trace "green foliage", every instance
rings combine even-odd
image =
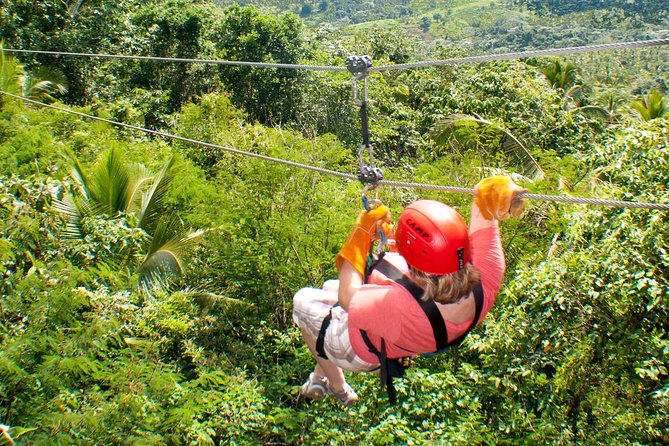
[[[359,183],[181,141],[163,141],[47,109],[21,108],[5,100],[0,111],[0,427],[19,444],[540,444],[662,444],[667,442],[667,266],[665,212],[530,202],[524,218],[502,224],[508,275],[493,311],[461,347],[438,357],[420,358],[397,385],[401,404],[391,408],[379,394],[376,375],[347,377],[362,399],[357,406],[343,409],[331,397],[313,404],[298,397],[298,389],[314,362],[290,318],[292,294],[302,286],[317,286],[337,274],[332,261],[361,206]],[[550,88],[537,60],[372,73],[368,79],[370,131],[376,159],[388,179],[470,187],[487,174],[510,169],[508,155],[481,156],[480,147],[520,148],[546,171],[544,180],[521,184],[536,193],[586,195],[667,203],[667,120],[660,117],[644,123],[619,113],[621,105],[643,92],[667,90],[664,53],[652,50],[574,57],[570,63],[581,68],[577,84],[565,75],[559,90]],[[310,22],[332,17],[343,23],[395,16],[406,28],[387,22],[342,29],[305,30],[294,15],[269,14],[253,8],[177,0],[154,2],[0,2],[0,30],[11,46],[89,52],[338,65],[350,54],[371,54],[377,65],[564,44],[580,45],[612,35],[648,38],[658,35],[629,14],[637,7],[544,16],[504,8],[497,2],[377,2],[373,5],[348,1],[311,3]],[[66,101],[91,104],[77,110],[146,127],[164,127],[176,134],[250,152],[348,173],[356,172],[361,125],[348,74],[106,59],[60,58],[71,87]],[[467,213],[471,196],[433,191],[381,187],[378,195],[396,214],[415,198],[440,199]],[[464,144],[433,148],[428,132],[445,116],[464,115],[471,117],[450,129]],[[73,192],[81,237],[76,244],[64,244],[65,223],[55,204]],[[166,263],[184,274],[165,287],[158,281],[138,287],[132,275]],[[25,56],[28,73],[53,64],[53,56]],[[420,17],[431,18],[432,46],[419,30]],[[270,6],[298,13],[305,2],[281,1]],[[191,245],[185,227],[205,228],[199,244]],[[61,153],[73,153],[77,160],[74,182]],[[18,60],[5,72],[22,76]],[[180,253],[189,245],[188,262]]]
[[[126,164],[120,151],[113,146],[104,156],[91,175],[87,175],[84,168],[77,159],[73,158],[73,176],[77,183],[65,200],[58,203],[57,208],[68,220],[66,238],[71,241],[74,253],[88,261],[101,262],[112,262],[119,268],[136,269],[142,281],[179,274],[183,272],[182,260],[198,233],[188,234],[178,217],[167,214],[166,203],[170,187],[176,176],[175,157],[169,160],[157,176],[148,177],[143,166],[132,167]]]
[[[478,152],[493,151],[489,149],[499,147],[504,153],[516,160],[521,169],[521,175],[534,179],[540,179],[545,174],[532,155],[528,148],[516,137],[510,132],[497,124],[470,116],[462,115],[451,115],[436,123],[433,132],[433,138],[439,145],[451,145],[455,143]]]
[[[554,59],[546,65],[542,70],[542,72],[549,82],[552,87],[566,91],[570,87],[577,83],[578,69],[573,63],[569,62],[563,63],[558,59]]]
[[[669,113],[669,102],[667,102],[661,93],[653,90],[639,100],[633,102],[630,106],[642,120],[647,121],[660,118]]]
[[[543,80],[534,70],[523,64],[497,64],[477,69],[465,68],[458,70],[459,76],[451,83],[441,86],[429,99],[424,108],[429,111],[423,118],[430,128],[445,115],[468,115],[491,122],[503,122],[505,130],[515,136],[517,140],[526,142],[528,147],[532,147],[532,155],[541,166],[543,162],[542,157],[555,153],[562,155],[587,151],[590,145],[602,135],[597,123],[591,126],[582,124],[592,122],[590,118],[581,113],[574,113],[566,109],[558,92],[548,90]],[[514,141],[507,138],[508,142]]]
[[[667,12],[662,1],[658,0],[646,0],[639,4],[629,2],[620,0],[586,0],[580,1],[549,0],[545,1],[533,0],[511,0],[511,3],[516,4],[526,5],[528,9],[534,10],[542,14],[555,14],[562,15],[582,11],[594,10],[598,9],[605,10],[621,10],[625,13],[633,17],[639,15],[646,20],[653,22],[660,22],[667,19]]]
[[[220,11],[205,2],[192,2],[184,0],[175,0],[142,5],[130,14],[132,28],[125,30],[139,51],[148,56],[194,59],[199,58],[213,58],[212,30],[217,21],[221,19]],[[167,115],[204,92],[220,87],[214,67],[209,65],[178,63],[168,64],[152,62],[142,62],[133,65],[129,71],[126,64],[113,66],[120,84],[118,88],[122,92],[140,89],[152,94],[163,92],[169,99],[164,103],[156,102],[147,117],[151,124],[163,126],[161,112]],[[133,29],[141,29],[145,32],[139,35]],[[125,52],[123,48],[118,44],[117,51]],[[112,94],[117,98],[118,92]]]
[[[215,43],[218,57],[223,60],[229,60],[297,64],[305,54],[302,45],[301,24],[295,15],[287,14],[277,17],[262,14],[253,7],[231,7],[226,10],[224,19],[218,24],[213,32],[212,38]],[[230,92],[233,102],[248,113],[251,120],[258,120],[264,123],[283,123],[294,118],[295,108],[300,102],[301,84],[306,76],[299,70],[285,70],[250,67],[236,67],[220,66],[219,71],[221,78]]]
[[[630,210],[593,208],[573,211],[570,224],[546,261],[535,268],[520,272],[507,288],[503,298],[507,308],[487,331],[488,342],[479,342],[477,347],[484,355],[485,367],[503,381],[508,379],[517,390],[515,399],[524,400],[526,409],[544,427],[535,438],[550,442],[575,441],[591,444],[612,441],[619,443],[636,442],[647,444],[662,442],[667,425],[666,370],[666,341],[663,334],[669,313],[662,297],[667,291],[665,240],[666,236],[666,213],[654,211],[635,212]],[[668,154],[666,123],[637,130],[624,130],[613,144],[599,147],[588,159],[601,169],[600,177],[609,187],[600,186],[601,192],[626,199],[666,202],[667,197],[660,185],[667,181],[666,163]],[[550,425],[561,427],[552,431],[544,429]]]
[[[4,42],[0,41],[0,90],[9,93],[22,96],[31,99],[44,102],[52,102],[56,99],[51,95],[60,94],[64,94],[67,90],[67,83],[62,73],[54,68],[46,67],[39,67],[29,71],[26,71],[23,65],[13,56],[3,51]],[[5,95],[1,95],[0,100],[0,106],[6,101],[11,98]]]

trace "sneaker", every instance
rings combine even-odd
[[[328,393],[338,400],[342,405],[347,406],[351,406],[358,402],[358,396],[354,390],[345,382],[344,387],[341,391],[336,393],[328,388]]]
[[[308,398],[316,401],[321,400],[326,393],[328,393],[327,378],[325,377],[316,377],[312,371],[309,376],[308,380],[304,383],[300,390],[300,394]]]

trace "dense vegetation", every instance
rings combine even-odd
[[[350,377],[362,401],[345,410],[330,399],[315,404],[298,398],[298,390],[313,362],[290,318],[293,292],[304,286],[317,286],[337,273],[332,262],[360,207],[360,183],[231,153],[221,149],[148,134],[29,103],[0,92],[0,444],[426,444],[669,444],[668,324],[669,262],[667,212],[532,202],[522,219],[503,223],[507,270],[505,285],[491,313],[461,347],[438,357],[420,358],[397,387],[401,404],[391,407],[377,393],[376,376]],[[470,187],[490,172],[507,172],[533,192],[669,203],[669,118],[666,47],[555,59],[536,59],[376,73],[369,76],[370,128],[375,157],[388,179]],[[6,48],[331,65],[342,65],[349,54],[370,54],[379,65],[474,54],[484,49],[519,49],[552,43],[584,44],[611,37],[656,37],[667,16],[649,11],[660,2],[622,2],[541,3],[550,21],[542,36],[536,2],[413,2],[400,9],[395,2],[347,2],[271,2],[278,10],[196,1],[11,2],[0,0],[0,31]],[[361,127],[348,73],[106,59],[0,52],[0,90],[82,113],[260,154],[348,173],[356,172]],[[396,214],[415,197],[440,199],[468,212],[470,196],[385,187],[379,195]],[[353,23],[350,27],[320,26],[326,21]],[[376,18],[397,18],[396,22],[365,22]]]
[[[617,10],[623,13],[625,17],[631,17],[640,23],[645,22],[660,24],[666,21],[668,12],[664,3],[659,0],[642,0],[633,2],[618,0],[583,0],[579,1],[551,0],[544,1],[532,0],[512,0],[512,4],[519,5],[525,5],[529,9],[544,14],[552,14],[563,15],[575,12],[598,10],[602,10],[606,11]]]

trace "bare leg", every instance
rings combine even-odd
[[[301,329],[304,340],[317,362],[314,372],[315,376],[320,377],[327,377],[330,389],[332,392],[337,393],[344,389],[345,381],[344,375],[342,370],[330,361],[320,357],[316,352],[315,346],[316,342],[314,338],[308,333],[305,330]]]
[[[338,393],[345,389],[346,383],[343,370],[329,360],[321,358],[316,351],[316,339],[313,331],[313,327],[309,330],[302,327],[298,320],[300,318],[294,314],[294,319],[300,328],[302,336],[312,355],[317,363],[314,371],[314,375],[320,378],[327,377],[329,390],[334,393]],[[298,291],[294,298],[294,305],[298,314],[301,310],[305,314],[309,314],[311,311],[304,309],[309,307],[311,301],[315,304],[322,304],[324,309],[330,308],[337,303],[339,280],[329,280],[324,283],[322,290],[313,290],[305,289]]]

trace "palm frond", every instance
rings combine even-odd
[[[137,164],[132,167],[134,174],[135,181],[133,183],[132,191],[130,191],[131,201],[130,205],[134,207],[135,204],[137,204],[137,208],[141,209],[142,203],[141,205],[142,192],[154,179],[154,177],[148,170],[145,166],[140,164]]]
[[[232,305],[247,306],[245,307],[253,306],[253,304],[245,301],[209,292],[192,289],[186,289],[182,291],[182,293],[195,301],[200,307],[205,308],[220,305],[226,306]]]
[[[75,155],[71,152],[67,152],[65,156],[69,161],[71,165],[71,170],[70,174],[81,187],[81,193],[85,198],[89,198],[89,193],[90,185],[88,177],[85,169],[81,164]]]
[[[3,44],[4,43],[0,42],[0,89],[6,92],[16,94],[20,94],[20,80],[25,73],[23,65],[16,58],[2,50]]]
[[[181,275],[183,271],[181,260],[178,253],[166,246],[146,257],[144,261],[137,271],[141,278],[145,278],[148,276],[174,276]]]
[[[155,178],[150,189],[143,193],[141,207],[138,218],[138,226],[153,235],[159,222],[165,211],[165,204],[170,186],[176,174],[175,166],[176,158],[172,157],[166,164],[161,171]]]
[[[648,121],[662,117],[669,112],[669,103],[665,102],[663,95],[657,91],[653,90],[639,100],[633,102],[630,106],[643,121]]]
[[[541,71],[547,79],[553,88],[564,90],[566,90],[576,83],[579,70],[575,65],[570,62],[562,63],[559,59],[555,58],[545,66]]]
[[[88,189],[89,199],[103,206],[107,211],[111,215],[121,212],[128,212],[132,199],[132,194],[134,190],[134,182],[132,174],[129,168],[122,158],[121,151],[115,148],[111,148],[103,159],[97,166],[88,182]]]
[[[24,98],[25,97],[45,102],[52,102],[55,100],[52,95],[57,94],[63,94],[67,92],[67,83],[63,74],[57,69],[50,67],[42,66],[30,71],[25,74],[21,80],[21,85]]]
[[[506,169],[498,167],[477,167],[477,169],[484,173],[482,175],[487,176],[502,175],[511,177],[512,180],[517,183],[530,183],[534,181],[533,179],[520,174],[516,172],[511,172]]]
[[[442,144],[451,144],[453,140],[457,140],[466,146],[469,141],[475,140],[477,149],[486,145],[481,143],[481,135],[501,134],[501,138],[493,138],[497,141],[500,141],[501,149],[517,161],[517,165],[522,169],[522,175],[535,179],[543,178],[544,172],[525,144],[508,130],[501,125],[474,116],[459,114],[453,114],[446,117],[436,123],[433,129],[432,136],[435,142]]]
[[[544,172],[527,147],[517,138],[510,132],[505,129],[499,128],[504,134],[502,141],[502,148],[505,153],[515,158],[522,169],[523,175],[527,176],[536,180],[543,178]]]
[[[90,201],[83,197],[64,196],[63,200],[58,200],[54,202],[53,207],[56,211],[63,215],[66,221],[66,227],[62,235],[65,240],[71,241],[75,241],[83,239],[85,235],[83,228],[83,218],[98,216],[105,213],[106,209],[98,204]]]
[[[463,114],[453,114],[440,118],[432,128],[431,135],[432,139],[439,145],[451,145],[455,140],[459,143],[463,143],[465,139],[469,139],[474,136],[479,126],[475,117]]]
[[[182,262],[191,249],[194,245],[194,240],[202,235],[204,231],[199,231],[188,233],[185,229],[181,220],[174,216],[170,216],[159,219],[148,250],[145,259],[138,269],[138,273],[141,279],[152,276],[165,276],[180,275],[183,271]]]
[[[586,88],[582,85],[578,84],[572,86],[564,93],[563,98],[569,98],[575,100],[582,100],[586,93]]]
[[[584,114],[589,117],[605,119],[607,120],[613,118],[612,113],[604,107],[597,105],[589,105],[578,108],[578,111]]]

